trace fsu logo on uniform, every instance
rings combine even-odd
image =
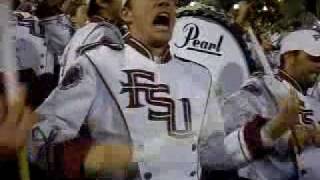
[[[310,109],[306,109],[304,101],[299,100],[301,101],[299,101],[300,105],[300,109],[299,116],[300,124],[307,126],[311,126],[313,127],[315,122],[318,123],[320,122],[316,122],[313,118],[314,118],[314,111]]]
[[[130,70],[123,70],[123,72],[127,74],[128,82],[121,82],[122,88],[120,94],[128,93],[129,97],[129,102],[126,108],[140,108],[148,106],[148,120],[153,121],[167,121],[168,133],[169,135],[179,137],[183,136],[183,137],[192,135],[191,107],[190,102],[188,98],[183,98],[176,101],[168,97],[159,96],[159,93],[170,95],[170,87],[165,84],[160,84],[152,83],[156,80],[153,72],[137,69],[132,69]],[[181,102],[183,107],[183,111],[185,128],[182,130],[177,128],[176,108],[177,102]],[[166,110],[164,111],[157,111],[149,106],[162,107]],[[147,104],[143,104],[139,101],[142,95],[144,97]],[[151,83],[142,83],[141,80],[147,80],[151,82]]]

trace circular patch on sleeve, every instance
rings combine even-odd
[[[60,85],[60,89],[63,90],[67,90],[71,88],[76,87],[81,81],[83,77],[83,70],[81,66],[80,65],[77,65],[73,66],[68,70],[63,78],[63,79]]]

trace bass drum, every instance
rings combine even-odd
[[[198,10],[186,10],[179,13],[171,42],[170,41],[171,50],[176,57],[195,62],[208,68],[212,75],[214,90],[218,97],[225,97],[238,90],[244,81],[249,78],[250,72],[254,72],[254,66],[251,60],[249,51],[247,51],[246,44],[241,38],[241,34],[237,32],[237,28],[226,21],[224,16],[208,9],[202,9]]]

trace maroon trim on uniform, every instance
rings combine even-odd
[[[161,56],[161,61],[162,63],[166,63],[171,60],[170,46],[168,44],[165,50]]]
[[[142,42],[137,39],[133,37],[129,34],[126,34],[124,37],[125,42],[129,45],[135,49],[140,53],[146,57],[152,60],[153,61],[155,61],[155,57],[152,53],[151,50],[146,47]],[[170,61],[172,58],[170,51],[170,47],[168,44],[166,48],[160,57],[160,64],[164,64]]]
[[[55,160],[55,164],[54,171],[61,176],[62,174],[64,178],[69,179],[75,179],[80,180],[84,179],[83,165],[90,149],[91,145],[95,142],[90,138],[83,137],[79,137],[72,140],[67,141],[63,143],[56,144],[54,147]]]
[[[127,34],[124,38],[125,42],[129,45],[135,49],[144,56],[148,58],[153,60],[153,57],[150,51],[147,47],[143,46],[143,44],[138,40],[137,40],[134,38],[129,34]],[[140,43],[137,43],[138,42]]]
[[[245,126],[243,131],[244,137],[248,151],[249,151],[252,158],[253,159],[259,159],[264,157],[267,152],[267,151],[263,145],[261,138],[261,133],[260,135],[261,128],[265,125],[268,120],[258,115],[256,115],[253,121],[248,122]]]

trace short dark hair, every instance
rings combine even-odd
[[[99,15],[100,10],[102,9],[104,8],[102,8],[98,5],[97,0],[90,0],[88,7],[87,16],[90,17],[94,16]],[[108,2],[111,0],[103,0],[103,2]]]
[[[98,15],[99,12],[101,8],[99,7],[96,1],[97,0],[91,0],[89,3],[88,7],[87,16],[90,17],[97,15]]]

